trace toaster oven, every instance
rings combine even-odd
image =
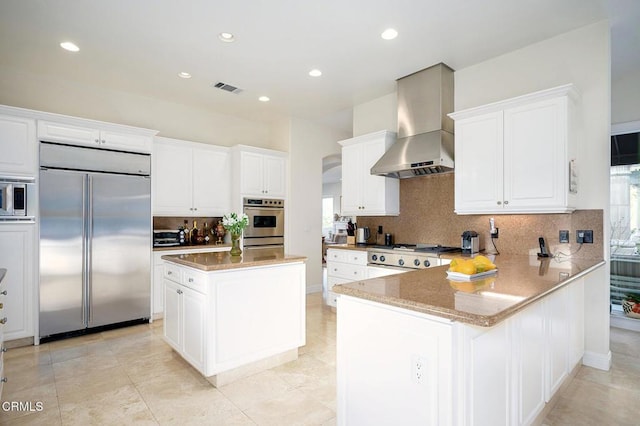
[[[180,246],[180,230],[153,230],[153,247],[161,247]]]

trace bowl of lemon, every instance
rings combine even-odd
[[[447,278],[455,280],[463,280],[465,281],[477,279],[493,275],[497,273],[497,266],[489,259],[485,256],[481,255],[477,255],[476,257],[470,258],[457,257],[452,260],[447,271]]]

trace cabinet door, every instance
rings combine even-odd
[[[264,157],[264,185],[265,195],[272,197],[286,197],[286,158],[266,155]]]
[[[370,170],[373,165],[382,157],[386,150],[384,139],[364,143],[361,147],[361,160],[362,198],[362,208],[361,215],[372,214],[385,214],[385,196],[386,194],[384,190],[387,178],[381,176],[371,175]]]
[[[153,166],[152,171],[153,205],[153,215],[192,215],[192,152],[190,148],[185,148],[175,145],[156,143],[152,157]]]
[[[544,301],[545,316],[546,324],[546,344],[547,352],[545,357],[546,363],[546,372],[545,399],[548,403],[552,397],[556,392],[568,374],[569,330],[568,289],[565,287],[548,296]]]
[[[203,370],[204,360],[205,319],[205,308],[206,300],[205,296],[195,291],[183,287],[182,302],[183,324],[182,328],[183,344],[183,354],[186,359],[199,370]]]
[[[163,322],[164,332],[164,336],[167,342],[176,350],[182,352],[182,341],[181,337],[182,333],[182,303],[181,288],[182,287],[164,278],[164,318]]]
[[[100,135],[101,137],[102,145],[104,148],[127,151],[148,153],[151,152],[151,137],[142,135],[121,133],[109,131],[102,131]]]
[[[227,152],[210,149],[199,149],[193,148],[193,211],[196,216],[215,216],[227,214],[230,209],[230,159]]]
[[[460,390],[465,395],[464,400],[465,408],[464,412],[465,420],[462,424],[473,425],[509,425],[509,378],[511,356],[510,349],[511,344],[506,321],[490,328],[470,326],[465,326],[463,330],[462,363],[464,382]]]
[[[25,175],[34,176],[37,172],[37,157],[35,125],[34,120],[4,115],[0,115],[0,159],[0,173],[11,175]]]
[[[518,416],[513,419],[512,424],[523,425],[531,424],[536,417],[543,409],[545,405],[545,329],[544,312],[542,303],[536,303],[517,314],[513,319],[512,337],[513,345],[513,371],[512,375],[514,388],[512,404],[514,408],[512,416]]]
[[[502,210],[503,194],[503,152],[502,148],[503,136],[503,117],[502,112],[496,112],[455,122],[455,210],[457,214],[488,212]]]
[[[342,215],[357,215],[362,213],[362,191],[363,183],[362,179],[363,173],[362,150],[360,146],[356,145],[342,147]]]
[[[241,193],[244,195],[252,195],[261,196],[265,195],[263,183],[264,175],[264,167],[263,156],[264,155],[250,152],[241,152]]]
[[[62,142],[83,145],[96,146],[101,145],[100,131],[96,129],[44,121],[38,121],[38,139],[53,142]]]
[[[533,209],[539,208],[548,209],[567,205],[568,160],[565,152],[567,144],[566,131],[561,130],[567,128],[566,109],[566,97],[539,102],[529,105],[504,110],[504,201],[506,210]]]
[[[2,318],[6,317],[7,321],[4,327],[4,340],[11,340],[34,336],[34,327],[33,323],[34,311],[33,297],[36,285],[34,255],[35,251],[35,224],[14,224],[6,223],[0,225],[0,261],[7,271],[2,284],[7,293],[4,298],[5,302],[2,312]]]

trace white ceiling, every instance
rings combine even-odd
[[[639,0],[327,0],[312,2],[296,0],[88,0],[1,0],[0,5],[0,66],[36,73],[42,73],[85,84],[102,86],[260,121],[269,121],[288,114],[328,123],[335,118],[348,117],[340,123],[349,130],[351,106],[393,92],[396,79],[439,62],[445,62],[454,69],[459,69],[567,31],[604,19],[612,19],[612,78],[640,68]],[[243,89],[241,94],[230,94],[209,86],[219,80]],[[57,45],[66,39],[74,42],[82,49],[75,54],[64,51]],[[395,27],[400,35],[393,41],[381,40],[380,33],[388,27]],[[235,33],[235,43],[222,43],[216,36],[223,31]],[[318,78],[309,77],[308,70],[319,67],[324,73]],[[181,70],[191,73],[194,77],[185,81],[176,76]],[[260,95],[270,96],[271,102],[263,103],[256,101]]]

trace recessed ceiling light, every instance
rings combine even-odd
[[[389,28],[382,32],[381,37],[386,40],[390,40],[394,39],[398,36],[398,32],[394,29],[393,28]]]
[[[266,96],[261,96],[257,99],[262,102],[266,102],[270,101],[270,98]]]
[[[189,79],[193,76],[190,73],[186,72],[179,72],[178,75],[181,78],[185,79]]]
[[[235,39],[234,35],[230,33],[226,32],[220,32],[218,36],[219,39],[224,42],[233,42]]]
[[[63,42],[59,45],[64,49],[71,52],[77,52],[80,50],[78,46],[71,42]]]
[[[322,75],[322,72],[318,69],[312,69],[309,73],[310,76],[314,77],[318,77]]]

